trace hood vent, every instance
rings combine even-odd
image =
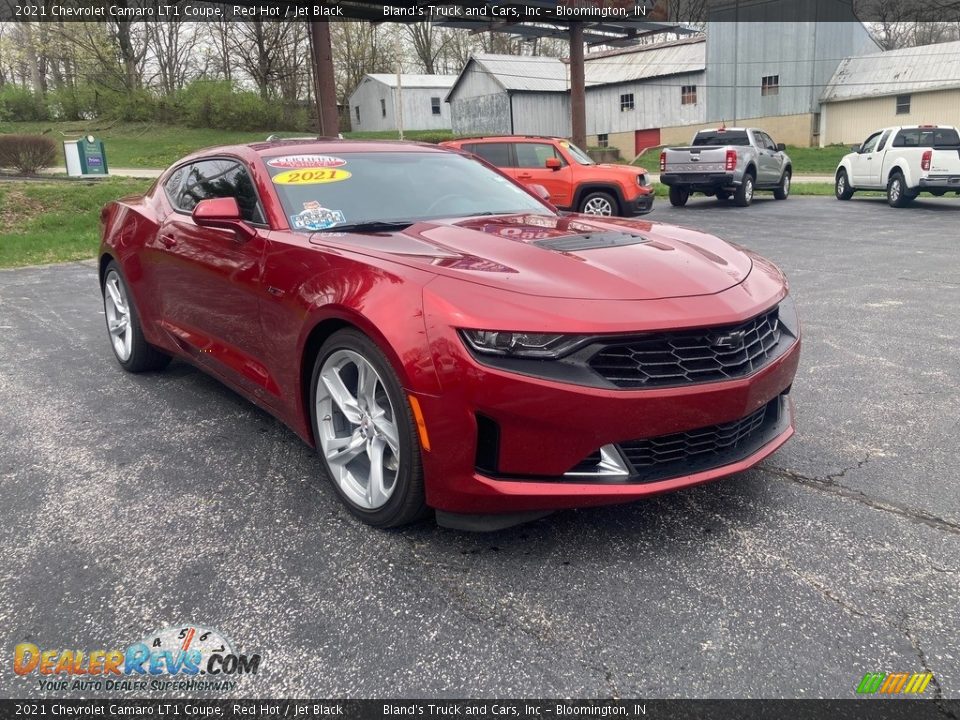
[[[625,246],[645,243],[649,240],[642,235],[617,231],[608,231],[539,240],[532,242],[538,247],[559,252],[572,252]]]

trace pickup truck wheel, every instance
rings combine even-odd
[[[784,173],[780,183],[778,187],[774,189],[774,197],[778,200],[784,200],[789,197],[792,175],[791,171],[788,168]]]
[[[752,202],[754,191],[754,176],[748,173],[744,175],[741,185],[737,187],[736,191],[734,195],[734,200],[737,205],[741,207],[748,207]]]
[[[854,189],[850,187],[846,171],[842,169],[837,173],[835,184],[835,195],[837,199],[845,201],[851,199],[854,193]]]
[[[580,213],[587,214],[605,216],[611,216],[617,214],[618,210],[617,201],[610,194],[603,192],[591,192],[584,197],[580,205]]]
[[[907,190],[905,180],[901,173],[897,172],[890,177],[887,187],[887,195],[888,203],[891,207],[900,208],[907,206],[913,200],[915,196],[910,194]]]
[[[669,199],[672,206],[677,207],[682,207],[686,205],[690,194],[688,190],[676,187],[670,187],[669,192]]]

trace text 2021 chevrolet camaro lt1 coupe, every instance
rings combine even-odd
[[[475,529],[503,527],[563,508],[624,502],[718,478],[750,467],[779,448],[793,433],[790,389],[800,357],[800,324],[784,276],[772,262],[701,232],[656,223],[562,213],[486,163],[458,151],[417,144],[337,141],[288,141],[209,149],[185,158],[168,169],[145,195],[125,198],[103,208],[99,271],[110,342],[120,365],[132,372],[160,369],[174,356],[187,359],[269,411],[316,448],[335,490],[354,514],[373,526],[400,526],[435,510],[440,525]]]

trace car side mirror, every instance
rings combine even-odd
[[[222,197],[202,200],[195,206],[192,212],[192,217],[195,224],[201,227],[205,227],[230,230],[235,231],[239,240],[248,240],[256,234],[254,230],[243,218],[237,200],[233,197]]]
[[[556,157],[552,157],[545,160],[545,167],[554,171],[560,170],[562,166],[562,162]]]
[[[851,152],[860,154],[862,151],[861,146],[853,146],[850,148]]]
[[[533,184],[528,186],[529,190],[542,199],[549,201],[550,197],[550,194],[546,187],[540,184]]]
[[[783,143],[777,143],[776,147],[779,152],[785,152],[786,150],[786,145]]]

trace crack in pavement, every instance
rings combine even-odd
[[[835,473],[820,477],[811,477],[788,469],[770,465],[760,465],[756,469],[782,479],[791,481],[802,486],[818,490],[825,493],[849,499],[876,510],[893,514],[915,523],[922,524],[939,531],[960,535],[960,523],[937,516],[920,509],[870,497],[862,491],[853,489],[836,481],[843,477],[849,472],[861,468],[871,460],[869,455],[862,460]]]
[[[907,614],[903,613],[896,627],[904,636],[909,642],[917,656],[923,670],[931,675],[931,679],[930,683],[934,689],[934,694],[933,701],[944,716],[954,720],[958,720],[957,715],[945,704],[943,694],[942,688],[936,675],[930,665],[925,652],[917,639],[907,624],[908,618]]]

